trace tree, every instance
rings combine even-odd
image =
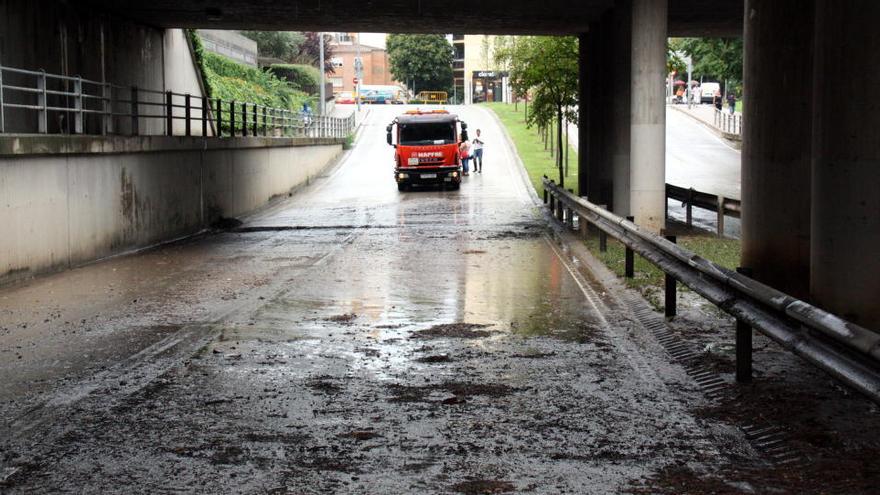
[[[729,82],[735,85],[741,84],[743,67],[743,43],[742,38],[681,38],[672,40],[672,48],[676,51],[684,53],[691,57],[693,64],[693,76],[696,80],[701,77],[714,78],[723,82]]]
[[[563,150],[562,135],[563,122],[568,121],[577,124],[578,116],[575,108],[578,103],[579,70],[578,65],[578,40],[574,37],[557,37],[535,36],[533,37],[521,37],[503,44],[496,53],[496,62],[504,66],[510,67],[510,82],[513,89],[519,94],[531,94],[533,103],[527,118],[527,125],[531,126],[536,125],[543,128],[556,123],[557,150]],[[556,160],[559,173],[559,185],[564,187],[564,153],[556,153]]]
[[[300,47],[305,40],[305,36],[301,33],[295,32],[273,31],[242,31],[241,34],[257,42],[258,52],[261,56],[275,58],[286,62],[290,62],[299,53]]]
[[[451,92],[453,80],[452,64],[453,60],[453,48],[444,35],[400,34],[392,34],[387,37],[386,47],[389,58],[390,71],[396,80],[406,83],[412,82],[417,89],[443,91]]]
[[[306,32],[304,35],[304,42],[300,45],[298,54],[290,61],[291,63],[311,65],[315,67],[319,67],[320,53],[320,42],[319,33],[313,32]],[[324,33],[324,70],[325,74],[331,74],[335,73],[335,68],[333,67],[331,59],[333,55],[333,50],[331,45],[332,37]]]

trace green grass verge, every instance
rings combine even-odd
[[[542,178],[544,174],[560,183],[559,173],[555,163],[555,158],[550,156],[550,151],[544,149],[544,144],[536,128],[528,128],[524,121],[524,107],[521,103],[517,109],[516,105],[496,102],[480,104],[492,111],[497,115],[515,144],[520,158],[524,165],[533,186],[540,197],[543,193]],[[578,194],[578,155],[572,147],[569,151],[569,175],[564,177],[564,186]]]
[[[678,244],[687,249],[719,265],[733,270],[740,264],[741,242],[737,239],[729,239],[710,236],[678,237]],[[664,285],[664,272],[636,254],[634,266],[634,277],[630,279],[624,279],[628,286],[640,291],[657,309],[662,307],[662,292]],[[598,236],[590,236],[586,243],[591,253],[601,261],[619,277],[624,277],[625,267],[625,246],[615,239],[609,238],[607,244],[607,252],[599,252]]]

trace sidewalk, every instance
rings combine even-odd
[[[675,104],[666,106],[687,115],[705,125],[714,132],[725,138],[736,141],[741,140],[741,135],[737,133],[726,132],[715,124],[715,107],[712,105],[704,104],[696,105],[689,109],[686,104]],[[742,116],[742,112],[735,112],[734,116],[741,122]],[[726,108],[723,111],[725,115],[730,115]]]

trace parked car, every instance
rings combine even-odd
[[[335,103],[340,104],[352,104],[356,103],[354,96],[352,92],[341,92],[336,95]]]

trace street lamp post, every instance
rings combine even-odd
[[[363,65],[361,57],[360,42],[360,33],[358,33],[356,40],[356,56],[354,65],[357,82],[355,85],[355,96],[357,107],[357,111],[361,112],[360,89],[363,76]]]
[[[325,90],[325,71],[324,48],[324,32],[319,33],[319,60],[320,82],[319,99],[320,97],[319,108],[319,114],[324,116],[325,110],[325,103],[326,99]]]

